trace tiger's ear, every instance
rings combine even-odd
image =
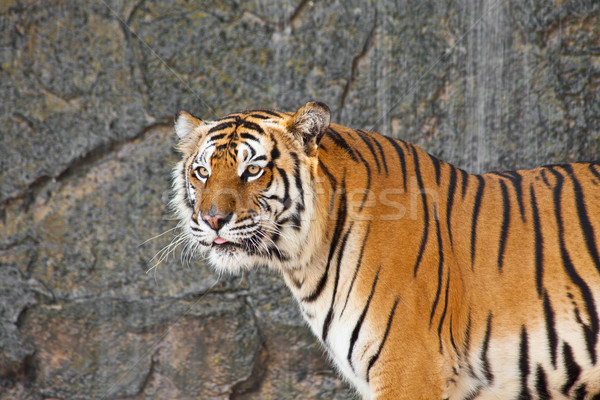
[[[174,128],[177,135],[180,139],[184,139],[190,136],[190,135],[195,129],[203,124],[203,122],[185,111],[181,111],[176,114],[174,122]]]
[[[308,156],[315,156],[320,140],[330,124],[331,113],[329,107],[323,103],[319,102],[309,102],[298,110],[287,122],[287,128],[297,140],[301,141]]]

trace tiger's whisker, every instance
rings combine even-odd
[[[169,229],[157,235],[150,238],[139,244],[138,243],[138,247],[140,247],[149,242],[163,236],[164,235],[174,230],[180,228],[177,226],[174,227]]]

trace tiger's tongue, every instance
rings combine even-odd
[[[217,237],[214,241],[214,243],[218,244],[220,244],[218,245],[223,244],[228,242],[227,240],[220,237]]]

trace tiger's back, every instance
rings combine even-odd
[[[319,103],[309,103],[295,114],[259,111],[239,114],[237,122],[217,122],[206,126],[190,118],[179,124],[179,135],[188,141],[183,160],[176,171],[176,187],[179,197],[180,216],[197,240],[204,242],[213,262],[225,270],[243,254],[249,266],[265,263],[280,270],[315,335],[321,340],[341,372],[365,398],[398,399],[597,398],[600,394],[600,368],[598,364],[598,317],[596,303],[600,297],[600,164],[573,164],[522,171],[471,175],[431,156],[414,145],[369,132],[329,124],[328,109]],[[211,171],[204,181],[194,182],[194,162],[207,170],[218,162],[210,158],[224,139],[228,148],[249,148],[231,152],[232,176],[237,174],[240,182],[231,185],[243,194],[240,199],[220,202],[205,193],[230,185]],[[253,156],[262,172],[258,179],[244,182],[246,163],[252,165]],[[269,229],[252,231],[251,220],[269,220]],[[214,223],[211,210],[228,221],[220,227]],[[227,249],[218,244],[224,240],[232,245]]]

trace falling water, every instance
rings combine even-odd
[[[467,0],[468,15],[467,52],[466,68],[467,90],[467,120],[466,145],[470,150],[472,163],[468,167],[474,172],[481,173],[497,163],[497,156],[492,147],[494,144],[489,141],[490,134],[500,128],[500,121],[499,108],[503,102],[501,94],[502,88],[504,42],[503,38],[504,10],[499,1],[491,2],[481,2],[477,0]]]
[[[375,76],[376,80],[376,109],[378,110],[376,124],[382,133],[389,134],[391,130],[390,111],[392,104],[392,94],[390,88],[390,79],[392,44],[388,33],[387,32],[388,28],[386,18],[384,18],[386,10],[382,4],[378,2],[376,5],[376,9],[379,20],[377,22],[378,26],[376,34],[375,48],[376,72]]]

